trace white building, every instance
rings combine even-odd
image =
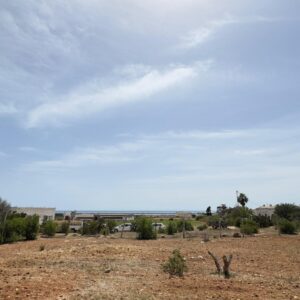
[[[39,223],[41,224],[46,221],[49,220],[54,220],[55,218],[55,208],[50,208],[32,207],[13,207],[12,210],[13,211],[17,213],[23,213],[30,216],[35,215],[39,216]]]
[[[275,206],[271,205],[265,205],[261,206],[253,210],[254,215],[266,215],[270,217],[274,214],[275,208]]]

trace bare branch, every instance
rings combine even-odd
[[[217,272],[220,276],[221,272],[221,268],[218,260],[214,254],[212,254],[209,250],[208,253],[213,259],[215,263],[217,270]]]
[[[232,257],[232,254],[227,258],[224,254],[223,259],[224,264],[223,268],[223,271],[225,278],[230,278],[230,273],[229,269],[232,259],[233,255]]]

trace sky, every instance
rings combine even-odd
[[[300,2],[288,0],[275,1],[257,0],[231,1],[201,0],[118,0],[73,0],[34,1],[0,0],[0,196],[16,206],[56,207],[61,210],[203,210],[210,205],[213,210],[222,203],[232,206],[236,205],[236,191],[245,193],[249,199],[249,207],[286,202],[300,204]]]

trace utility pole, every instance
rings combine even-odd
[[[183,216],[183,237],[184,239],[186,234],[185,233],[185,216]]]
[[[123,238],[124,227],[125,227],[123,223],[121,234],[121,238]]]

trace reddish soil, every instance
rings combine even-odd
[[[228,237],[220,239],[214,239],[206,243],[201,242],[200,238],[184,239],[179,238],[167,239],[160,239],[153,241],[139,241],[132,239],[84,237],[77,236],[62,237],[5,245],[0,245],[0,299],[242,299],[300,299],[300,236],[259,235],[255,237],[237,238]],[[188,271],[183,278],[169,278],[169,275],[163,272],[161,266],[168,258],[175,248],[179,248],[186,259]],[[232,276],[229,280],[215,274],[215,267],[211,258],[207,253],[207,249],[220,257],[225,254],[234,254],[231,267]],[[40,244],[45,244],[45,251],[40,251]]]

